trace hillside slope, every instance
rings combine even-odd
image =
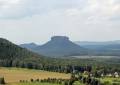
[[[34,43],[27,43],[25,44],[20,44],[20,47],[29,49],[30,50],[31,50],[37,47],[38,46],[40,46]]]
[[[42,60],[43,58],[43,56],[37,54],[27,50],[28,49],[22,48],[5,39],[1,38],[0,39],[0,66],[18,66],[22,65],[20,66],[24,65],[28,65],[30,63],[39,63],[44,60]]]

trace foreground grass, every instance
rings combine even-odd
[[[55,78],[60,79],[58,78],[65,79],[69,79],[70,78],[70,74],[61,73],[53,72],[44,71],[38,70],[25,69],[19,68],[5,68],[1,67],[0,70],[0,76],[4,76],[6,83],[15,83],[20,81],[21,80],[25,80],[30,81],[31,78],[36,79],[44,79],[51,78]]]
[[[73,84],[76,85],[86,85],[82,83],[81,83],[78,81],[77,81]]]

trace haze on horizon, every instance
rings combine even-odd
[[[23,43],[33,42],[38,43],[43,43],[49,40],[50,40],[51,36],[58,35],[64,36],[68,36],[72,41],[105,41],[120,40],[120,0],[0,0],[0,37],[5,38],[13,42],[18,44]]]

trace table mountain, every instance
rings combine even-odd
[[[30,50],[36,48],[38,46],[40,46],[34,43],[27,43],[25,44],[20,44],[20,47],[26,48]]]
[[[87,55],[88,52],[86,51],[88,50],[76,44],[69,40],[69,38],[65,36],[53,36],[50,41],[49,41],[43,45],[35,47],[36,48],[32,49],[34,52],[47,56],[54,57],[68,56],[83,55]]]

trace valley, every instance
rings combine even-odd
[[[105,55],[96,55],[94,56],[89,53],[94,53],[89,50],[85,48],[75,44],[66,37],[62,36],[56,36],[51,38],[51,41],[49,41],[45,44],[42,46],[37,46],[32,44],[31,48],[29,50],[28,48],[19,46],[13,43],[6,39],[0,38],[0,84],[13,85],[63,85],[115,85],[119,85],[120,81],[120,57],[115,55],[113,56],[109,55],[110,50],[108,53],[109,56]],[[33,47],[35,46],[36,52],[31,49]],[[45,55],[40,53],[44,51]],[[117,50],[118,56],[119,54],[119,50]]]
[[[0,0],[0,85],[120,85],[120,0]]]

